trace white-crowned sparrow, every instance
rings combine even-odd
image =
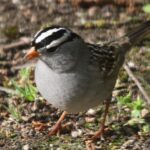
[[[35,74],[35,81],[38,89],[42,96],[50,103],[55,107],[59,108],[65,111],[58,122],[57,127],[65,116],[66,112],[71,113],[76,113],[81,111],[85,111],[90,108],[98,105],[104,101],[110,99],[119,71],[124,62],[125,57],[126,53],[132,48],[130,47],[134,45],[146,35],[150,33],[150,21],[147,21],[134,31],[112,42],[107,43],[102,45],[86,43],[81,37],[67,28],[61,27],[48,27],[36,33],[34,37],[32,42],[32,46],[33,46],[26,56],[29,59],[31,59],[38,56],[39,57],[38,61],[36,65]]]

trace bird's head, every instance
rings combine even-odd
[[[76,38],[80,38],[77,34],[73,32],[69,29],[64,27],[52,26],[54,27],[48,27],[41,30],[36,33],[32,41],[32,46],[30,50],[27,53],[25,57],[30,60],[31,59],[36,58],[34,57],[39,57],[41,55],[45,53],[45,54],[55,52],[59,46],[67,42],[74,40]]]

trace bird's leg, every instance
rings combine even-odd
[[[97,132],[92,136],[91,140],[93,141],[102,136],[104,133],[105,126],[106,118],[108,114],[110,104],[110,100],[106,100],[105,107],[105,109],[103,119],[101,125],[101,126]]]
[[[87,150],[95,150],[93,142],[94,141],[98,138],[102,136],[104,134],[105,126],[106,119],[108,112],[110,104],[110,99],[107,99],[105,105],[105,109],[103,119],[101,125],[101,126],[97,132],[95,132],[95,133],[90,139],[86,141],[86,146]]]
[[[61,127],[61,124],[67,114],[67,113],[68,112],[64,111],[57,122],[56,123],[49,132],[48,135],[51,136],[56,134],[60,131]]]

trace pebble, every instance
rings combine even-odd
[[[149,112],[145,107],[143,110],[142,108],[141,115],[143,118],[147,116],[148,116]]]
[[[71,134],[72,137],[75,138],[76,138],[82,135],[82,130],[80,129],[75,130],[77,131],[72,131]]]
[[[26,122],[29,121],[30,117],[28,116],[22,116],[21,119]]]
[[[12,3],[17,5],[21,3],[21,1],[19,0],[12,0]]]
[[[88,10],[88,15],[91,17],[95,16],[96,14],[97,13],[101,12],[99,11],[99,7],[95,6],[92,7],[91,6]]]
[[[129,139],[131,140],[127,140],[121,147],[120,150],[124,150],[130,147],[133,147],[135,140],[133,139]]]
[[[81,118],[79,118],[79,119],[76,123],[77,126],[81,126],[85,124],[85,119]]]
[[[28,144],[27,144],[23,146],[23,150],[29,150],[29,148],[30,148]]]
[[[85,120],[88,124],[89,123],[95,122],[96,118],[94,117],[86,117]]]
[[[86,114],[87,115],[95,115],[96,114],[96,110],[92,109],[89,109]]]

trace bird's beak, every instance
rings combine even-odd
[[[36,51],[34,47],[30,47],[32,48],[28,50],[25,56],[26,59],[30,60],[34,58],[39,57],[39,55],[40,55],[38,51]]]

